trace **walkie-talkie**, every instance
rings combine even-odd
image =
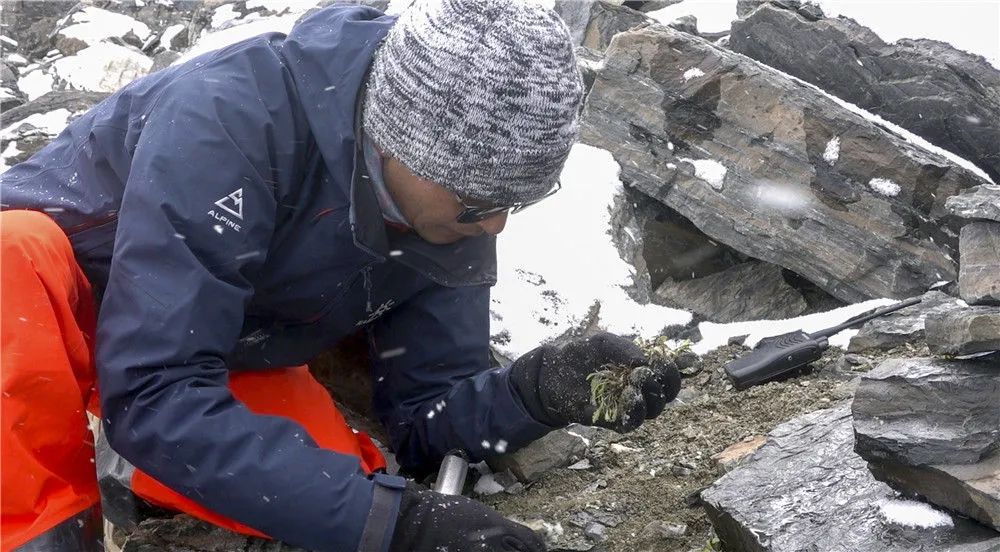
[[[792,371],[819,359],[829,346],[828,338],[846,329],[852,328],[871,320],[916,304],[921,303],[921,297],[916,297],[895,304],[870,311],[852,318],[839,325],[812,333],[797,331],[762,339],[750,353],[727,364],[724,369],[737,389],[743,389],[776,379]]]

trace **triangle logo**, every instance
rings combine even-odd
[[[215,202],[215,205],[236,216],[242,220],[243,218],[243,189],[240,188]]]

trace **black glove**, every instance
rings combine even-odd
[[[389,552],[433,552],[446,550],[450,552],[486,551],[513,552],[545,552],[545,544],[531,529],[507,519],[488,506],[462,496],[451,496],[424,489],[409,482],[402,495],[398,519],[396,523]]]
[[[547,345],[539,347],[517,359],[511,367],[511,380],[530,414],[541,423],[556,427],[562,427],[570,423],[601,426],[620,432],[635,430],[644,420],[654,418],[662,412],[666,404],[675,398],[680,388],[680,376],[673,361],[657,361],[651,364],[637,345],[630,340],[602,331],[590,337],[573,340],[561,347]],[[602,416],[595,420],[594,414],[598,407],[592,401],[592,387],[588,376],[605,369],[610,363],[631,370],[625,375],[617,416],[611,421]]]

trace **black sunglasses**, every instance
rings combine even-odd
[[[505,206],[474,204],[474,200],[467,200],[455,195],[463,209],[455,220],[459,223],[468,224],[480,222],[498,214],[509,211],[513,215],[549,197],[558,191],[562,185],[558,180],[551,190],[543,196],[537,199],[526,202],[520,202]]]

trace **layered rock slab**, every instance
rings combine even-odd
[[[975,522],[941,512],[935,513],[941,523],[928,527],[910,526],[894,522],[887,509],[901,498],[897,492],[871,475],[864,460],[853,452],[853,435],[850,408],[845,405],[804,415],[778,426],[769,434],[768,441],[742,466],[724,476],[702,493],[705,508],[718,534],[728,549],[752,552],[819,550],[835,552],[890,552],[920,550],[926,551],[979,552],[993,551],[1000,547],[1000,534]]]
[[[961,297],[970,304],[983,304],[1000,305],[1000,222],[974,222],[962,227],[960,241],[961,263],[958,282]]]
[[[1000,307],[977,306],[944,313],[939,313],[928,316],[925,323],[926,339],[930,352],[935,355],[959,356],[996,351],[1000,351]]]
[[[697,37],[655,24],[616,34],[595,74],[583,117],[582,140],[612,152],[622,168],[622,180],[681,213],[709,236],[749,256],[788,268],[841,300],[853,302],[874,297],[900,298],[921,293],[937,281],[955,279],[958,225],[944,209],[944,199],[984,182],[979,176],[945,157],[917,146],[850,109],[815,88]]]

